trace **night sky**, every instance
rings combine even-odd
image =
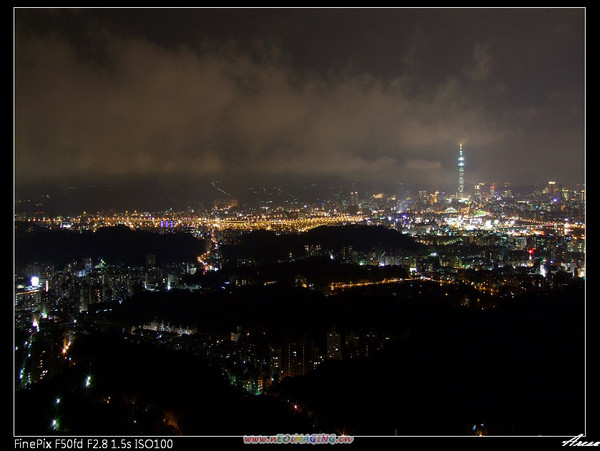
[[[15,191],[43,183],[101,183],[107,180],[184,180],[198,183],[227,177],[316,176],[355,180],[434,184],[456,189],[458,144],[464,143],[467,182],[542,184],[550,180],[567,185],[585,183],[585,9],[152,9],[14,9],[14,161]]]

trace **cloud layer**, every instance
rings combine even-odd
[[[199,50],[184,45],[167,47],[136,37],[117,36],[101,29],[96,33],[96,52],[86,52],[59,34],[17,36],[15,64],[15,172],[18,183],[51,178],[145,175],[196,175],[203,177],[243,174],[281,174],[346,176],[354,179],[436,183],[454,183],[457,144],[464,141],[466,149],[478,149],[471,159],[471,175],[508,177],[512,159],[525,153],[506,151],[525,134],[536,145],[529,128],[552,114],[540,106],[507,106],[500,112],[494,108],[505,98],[507,87],[494,78],[498,65],[488,45],[476,41],[470,47],[470,59],[462,63],[462,72],[448,75],[427,87],[408,71],[386,79],[363,72],[340,70],[325,74],[293,67],[284,49],[260,41],[253,44],[253,53],[242,49],[233,42],[205,45]],[[571,131],[564,131],[558,139],[569,139]],[[545,145],[539,132],[540,145]]]

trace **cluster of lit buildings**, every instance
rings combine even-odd
[[[296,335],[287,334],[272,342],[265,342],[264,332],[240,327],[232,331],[219,334],[207,334],[195,328],[171,325],[161,320],[157,320],[132,329],[128,339],[143,342],[160,343],[173,349],[188,351],[200,356],[220,368],[223,375],[233,385],[252,394],[266,393],[271,386],[285,378],[306,375],[327,361],[334,360],[367,358],[378,352],[391,341],[390,337],[372,330],[360,333],[352,331],[345,332],[339,331],[333,324],[320,341],[307,334]]]

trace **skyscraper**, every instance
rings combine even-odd
[[[314,360],[313,355],[314,353],[312,341],[306,336],[294,339],[290,336],[288,336],[281,351],[281,359],[282,377],[292,377],[305,374],[314,369]]]
[[[458,187],[457,196],[458,198],[462,198],[464,194],[464,158],[462,152],[462,144],[461,142],[459,146],[458,169],[458,176],[459,174],[458,183]]]

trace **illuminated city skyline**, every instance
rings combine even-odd
[[[14,8],[13,223],[13,431],[15,449],[41,447],[32,437],[47,437],[42,447],[89,449],[173,448],[209,438],[221,443],[320,443],[397,442],[398,436],[414,439],[495,436],[559,442],[588,430],[588,354],[594,355],[586,326],[587,285],[585,142],[586,8]]]

